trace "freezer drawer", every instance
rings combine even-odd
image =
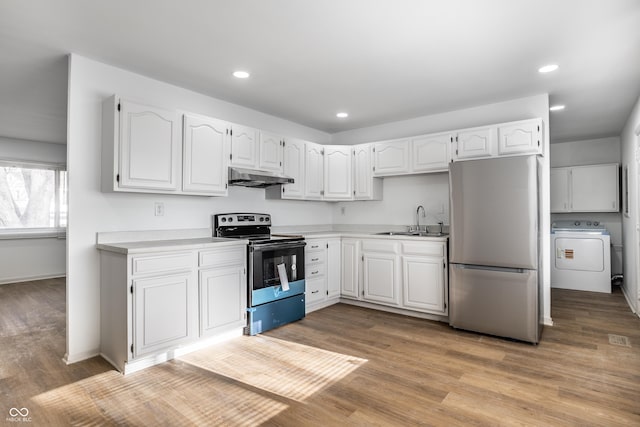
[[[449,320],[452,327],[535,343],[539,341],[540,332],[538,303],[538,279],[536,270],[518,270],[450,264],[450,303]]]

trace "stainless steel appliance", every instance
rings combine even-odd
[[[455,162],[450,164],[451,223],[450,228],[450,325],[457,328],[537,343],[541,334],[540,294],[538,271],[539,257],[538,202],[538,160],[536,156],[513,157]]]
[[[220,237],[249,239],[247,252],[248,276],[248,323],[244,333],[254,335],[305,317],[305,287],[304,248],[306,244],[302,236],[294,236],[272,235],[270,230],[271,218],[269,214],[243,213],[231,213],[213,215],[213,228],[215,236]]]

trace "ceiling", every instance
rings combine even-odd
[[[640,0],[271,0],[267,1],[159,0],[1,0],[0,15],[0,136],[63,143],[66,139],[67,54],[71,52],[331,133],[549,92],[551,104],[566,104],[564,112],[551,112],[551,141],[556,142],[619,135],[640,93]],[[559,63],[558,71],[544,75],[536,70],[547,63]],[[251,72],[251,78],[239,81],[230,75],[239,68]],[[337,111],[348,111],[348,119],[336,119]]]

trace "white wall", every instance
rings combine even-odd
[[[427,116],[333,134],[332,144],[356,144],[459,129],[490,124],[541,117],[545,125],[543,153],[549,153],[549,104],[547,93],[530,97]],[[392,224],[413,224],[415,220],[415,210],[419,203],[432,210],[444,201],[448,204],[448,181],[442,177],[448,174],[438,174],[415,177],[385,178],[384,189],[384,200],[379,202],[360,202],[338,203],[334,206],[333,219],[336,224],[380,224],[388,215],[392,214]],[[543,292],[543,314],[547,324],[552,324],[550,302],[550,242],[549,233],[542,233],[542,263],[541,272]],[[541,199],[541,218],[539,226],[541,230],[550,230],[549,187],[549,158],[547,154],[542,160]],[[340,211],[344,206],[345,214]],[[428,223],[434,223],[428,217]],[[448,206],[444,207],[448,214]],[[443,221],[449,223],[448,218]]]
[[[621,146],[619,137],[603,138],[550,144],[550,155],[551,167],[575,166],[596,164],[621,163]],[[592,220],[600,221],[607,229],[611,235],[611,242],[613,246],[611,253],[611,264],[612,274],[623,274],[623,268],[622,213],[556,213],[551,215],[551,221],[569,219]]]
[[[640,309],[640,290],[638,286],[638,270],[640,259],[640,253],[639,248],[640,240],[637,229],[640,222],[640,213],[639,209],[640,193],[638,160],[640,155],[638,148],[640,144],[640,98],[639,98],[624,127],[621,137],[622,165],[629,167],[629,216],[623,215],[622,222],[623,244],[625,248],[624,255],[624,275],[623,292],[633,310],[637,313]]]
[[[68,246],[67,285],[67,361],[72,362],[98,354],[100,336],[99,313],[99,255],[95,247],[96,231],[152,230],[209,227],[212,213],[243,210],[268,212],[273,215],[274,225],[329,224],[332,219],[332,208],[330,204],[319,202],[273,201],[264,199],[264,190],[232,187],[227,198],[138,194],[104,193],[100,192],[101,138],[101,104],[104,99],[116,93],[124,97],[167,108],[185,110],[320,143],[329,143],[331,135],[262,113],[222,101],[75,55],[71,55],[69,67],[68,125],[69,224],[67,232]],[[165,202],[165,216],[155,218],[153,204],[157,201]]]
[[[0,239],[0,283],[8,283],[64,276],[66,265],[65,259],[66,247],[66,240],[54,237],[49,238],[7,239]],[[66,163],[66,145],[10,138],[0,137],[0,159],[5,159],[52,163]]]

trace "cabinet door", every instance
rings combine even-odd
[[[327,244],[327,297],[332,298],[339,297],[341,290],[341,239],[330,239]]]
[[[259,147],[259,158],[258,169],[269,170],[278,172],[282,172],[283,146],[283,137],[262,131],[260,132]]]
[[[353,198],[352,191],[352,161],[351,148],[348,146],[324,146],[324,191],[323,198],[326,200],[349,200]]]
[[[343,239],[341,247],[341,296],[359,299],[359,270],[360,264],[359,241],[352,239]]]
[[[283,153],[283,174],[294,179],[294,183],[290,184],[286,184],[282,186],[282,198],[287,199],[301,199],[304,195],[304,188],[305,175],[304,171],[305,149],[305,145],[304,141],[292,139],[288,139],[284,142]]]
[[[231,149],[230,164],[233,166],[237,166],[251,168],[255,168],[258,162],[257,159],[258,146],[257,137],[257,132],[255,129],[244,126],[233,124],[231,132]]]
[[[246,320],[246,300],[247,296],[245,271],[243,266],[235,266],[231,267],[201,270],[199,283],[200,297],[200,336],[212,335],[226,329],[245,326]]]
[[[414,310],[437,313],[441,314],[445,312],[445,276],[446,266],[442,258],[410,256],[403,256],[403,306]]]
[[[322,145],[308,142],[306,143],[305,166],[305,190],[304,199],[314,199],[318,200],[322,199],[323,191],[323,177],[324,173],[323,164],[323,152]]]
[[[197,289],[193,272],[175,275],[155,277],[133,280],[134,320],[134,358],[163,349],[172,347],[195,338],[196,334],[194,319],[197,313]]]
[[[523,154],[527,153],[534,154],[540,153],[542,149],[542,123],[541,119],[530,120],[512,123],[498,126],[498,155]]]
[[[398,305],[400,301],[399,294],[399,256],[392,254],[370,252],[363,252],[363,281],[364,299],[368,301],[388,304],[393,305]]]
[[[551,168],[550,173],[550,210],[552,213],[565,212],[570,212],[570,195],[569,191],[570,187],[570,168]]]
[[[226,196],[227,192],[228,173],[227,168],[228,160],[229,125],[223,121],[184,114],[183,132],[183,191],[188,192],[194,192],[211,195]]]
[[[374,166],[373,171],[373,176],[398,175],[409,173],[409,140],[395,140],[393,141],[383,142],[374,144],[373,149]]]
[[[442,134],[426,135],[412,138],[411,142],[412,152],[412,172],[434,172],[447,171],[451,157],[452,135],[448,133]]]
[[[181,164],[180,152],[181,148],[179,115],[175,112],[142,105],[127,101],[121,99],[120,106],[120,151],[119,186],[125,188],[164,190],[178,190]]]
[[[571,168],[571,189],[572,203],[571,210],[575,212],[617,212],[619,209],[619,187],[618,164],[605,164],[603,165],[596,165],[576,167]]]
[[[496,127],[483,127],[459,131],[456,136],[456,152],[454,158],[457,159],[465,159],[485,157],[489,157],[494,154]]]

